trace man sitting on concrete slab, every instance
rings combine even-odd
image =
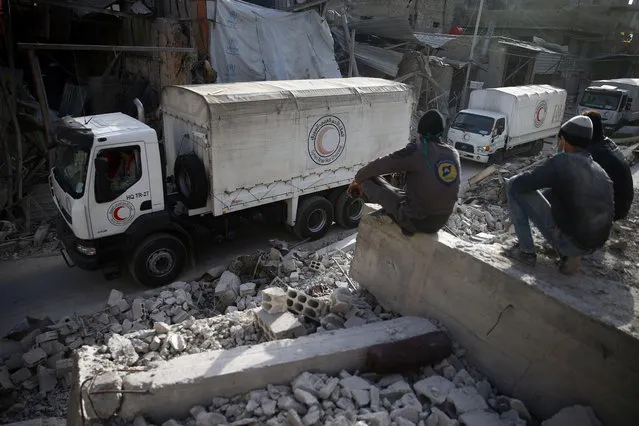
[[[582,115],[589,117],[593,124],[593,137],[588,149],[594,161],[602,167],[613,182],[615,212],[614,219],[615,221],[626,218],[631,206],[634,195],[634,191],[632,173],[628,162],[621,151],[614,142],[604,135],[601,114],[596,111],[592,110],[582,113]]]
[[[348,190],[349,196],[356,197],[363,193],[370,202],[380,204],[388,215],[399,225],[405,235],[411,235],[417,232],[435,233],[445,225],[453,210],[458,197],[461,170],[457,151],[442,142],[441,137],[444,130],[444,119],[437,110],[429,110],[422,117],[418,125],[419,140],[411,142],[404,148],[391,154],[373,161],[359,170]],[[394,187],[381,177],[383,175],[406,172],[406,188],[402,190]]]
[[[603,246],[609,236],[614,216],[613,185],[606,173],[592,158],[586,149],[591,141],[593,129],[591,120],[584,116],[576,116],[562,125],[558,137],[557,154],[535,169],[518,175],[508,180],[506,186],[510,214],[519,243],[505,252],[507,256],[533,266],[536,262],[536,254],[529,220],[533,222],[546,239],[561,256],[559,272],[566,274],[573,274],[578,270],[581,257]]]

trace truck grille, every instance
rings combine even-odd
[[[474,148],[472,145],[465,143],[458,142],[455,144],[455,148],[459,151],[461,151],[470,153],[474,153]]]

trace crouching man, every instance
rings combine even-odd
[[[359,170],[348,190],[349,195],[353,197],[359,196],[363,192],[370,202],[380,204],[388,215],[399,225],[405,235],[411,235],[417,232],[428,233],[435,233],[445,225],[454,208],[458,195],[460,180],[460,171],[459,156],[456,150],[441,142],[441,136],[444,130],[444,119],[437,110],[429,110],[421,119],[418,126],[419,140],[408,144],[405,148],[373,161]],[[402,190],[394,187],[381,177],[383,175],[406,172],[406,189]]]
[[[519,243],[506,252],[507,256],[534,266],[537,260],[529,221],[533,222],[546,239],[561,256],[559,271],[563,274],[573,274],[579,269],[581,257],[603,246],[609,236],[614,216],[613,185],[606,173],[592,158],[586,150],[592,138],[593,128],[591,120],[583,115],[573,118],[562,125],[558,137],[557,154],[535,169],[516,176],[509,180],[506,185],[510,214]]]

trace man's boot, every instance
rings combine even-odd
[[[563,256],[560,262],[559,269],[560,273],[567,275],[572,275],[576,273],[579,269],[581,261],[581,257],[573,257]]]

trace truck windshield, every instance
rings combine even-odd
[[[65,192],[69,194],[74,198],[79,198],[83,196],[86,179],[88,162],[89,156],[89,152],[67,145],[60,145],[56,148],[55,157],[55,165],[53,171],[55,179]]]
[[[599,109],[606,110],[617,110],[621,99],[621,93],[614,93],[596,92],[586,91],[580,103],[580,106]]]
[[[461,130],[466,132],[475,133],[482,135],[487,135],[491,133],[494,123],[494,118],[468,113],[459,113],[456,117],[451,127],[455,129]]]

